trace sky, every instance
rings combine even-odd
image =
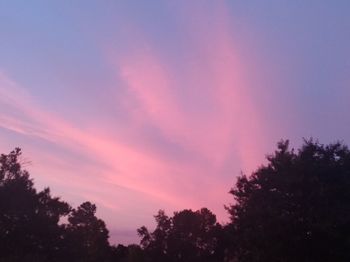
[[[281,139],[289,139],[294,147],[299,147],[304,138],[316,138],[322,143],[341,141],[350,144],[350,2],[346,0],[330,1],[326,0],[294,1],[281,0],[223,1],[200,0],[100,1],[37,1],[0,0],[0,153],[7,153],[16,147],[21,147],[27,163],[26,167],[39,190],[49,185],[54,196],[60,196],[75,208],[85,200],[97,204],[97,215],[105,221],[110,231],[112,243],[138,243],[136,229],[144,225],[152,229],[155,225],[153,216],[162,208],[170,215],[177,210],[207,207],[216,214],[219,222],[228,222],[228,215],[223,206],[234,202],[229,192],[240,173],[250,174],[265,162],[266,155],[272,153]]]

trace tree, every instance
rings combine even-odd
[[[16,149],[7,155],[2,154],[0,157],[0,261],[60,261],[61,258],[62,246],[63,227],[57,223],[60,219],[68,214],[70,210],[70,206],[58,198],[51,197],[49,188],[44,189],[43,191],[37,192],[33,185],[33,181],[29,177],[29,173],[21,168],[20,160],[21,158],[21,149]]]
[[[289,148],[289,141],[280,142],[275,153],[267,158],[268,164],[259,168],[249,177],[243,175],[238,178],[236,185],[230,192],[234,197],[235,203],[228,207],[232,222],[230,226],[232,235],[235,240],[231,249],[234,257],[240,262],[271,261],[350,261],[350,151],[346,146],[340,143],[336,143],[325,146],[311,140],[305,141],[302,147],[298,152]]]
[[[113,246],[111,247],[112,261],[119,262],[128,262],[128,247],[125,246],[121,244],[116,245],[118,246]]]
[[[167,216],[163,210],[159,210],[158,214],[154,216],[156,221],[157,225],[156,229],[151,233],[149,231],[145,226],[143,226],[137,230],[138,233],[141,238],[140,242],[141,246],[146,252],[147,256],[150,260],[155,262],[159,261],[166,261],[168,257],[167,250],[167,242],[171,227],[171,219]]]
[[[68,261],[77,262],[81,261],[88,262],[104,262],[111,261],[111,248],[108,242],[108,231],[104,222],[95,216],[96,206],[89,202],[82,203],[77,209],[73,209],[65,202],[56,197],[52,197],[48,188],[38,192],[34,187],[34,183],[30,178],[28,172],[21,168],[21,149],[16,149],[9,154],[0,156],[0,261],[9,262],[55,262]],[[68,224],[62,223],[62,217],[68,217]]]
[[[100,219],[95,216],[96,210],[96,206],[89,202],[83,202],[77,209],[73,209],[68,218],[69,223],[66,229],[66,241],[68,247],[70,247],[70,261],[79,262],[77,261],[88,262],[102,262],[110,260],[111,252],[108,241],[109,233],[103,220]]]
[[[142,262],[146,261],[144,256],[144,252],[139,245],[133,244],[126,246],[120,244],[117,246],[113,246],[111,247],[112,253],[112,261],[115,262]]]
[[[221,227],[216,221],[216,216],[207,209],[205,208],[197,211],[186,210],[175,212],[173,217],[167,217],[162,209],[155,217],[157,224],[156,228],[151,234],[146,227],[141,227],[138,232],[141,237],[141,245],[150,259],[150,261],[222,261],[222,255],[219,251],[218,245],[221,235]]]

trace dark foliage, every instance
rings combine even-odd
[[[274,155],[268,157],[269,164],[261,167],[249,177],[242,175],[238,180],[235,188],[230,191],[236,201],[228,210],[231,216],[232,223],[230,227],[233,239],[231,250],[237,260],[242,262],[269,261],[350,261],[350,153],[348,148],[340,143],[325,146],[310,140],[305,142],[302,148],[296,152],[289,148],[289,141],[283,141],[278,144],[278,148]]]
[[[68,218],[69,223],[66,227],[66,242],[68,247],[70,247],[69,252],[69,261],[86,262],[93,262],[95,261],[106,262],[110,260],[110,247],[108,242],[109,234],[104,221],[103,221],[95,216],[96,206],[89,202],[85,202],[76,209],[73,209]]]
[[[58,224],[60,218],[67,215],[70,211],[70,206],[58,198],[51,197],[49,188],[39,192],[34,189],[32,180],[30,179],[27,171],[22,170],[19,161],[21,151],[17,149],[8,155],[0,155],[0,251],[1,261],[59,261],[63,245],[62,240],[64,233],[64,227]]]
[[[112,253],[113,261],[124,262],[142,262],[146,261],[145,257],[145,253],[141,248],[139,245],[135,245],[135,244],[127,246],[121,245],[120,244],[116,247],[112,247]]]
[[[108,232],[103,221],[95,217],[96,207],[88,202],[84,203],[76,209],[72,209],[69,205],[58,198],[50,196],[50,190],[47,188],[39,192],[35,189],[27,171],[22,170],[20,162],[21,157],[21,153],[20,149],[16,149],[9,154],[0,156],[0,261],[16,262],[67,261],[101,262],[105,261],[109,261],[110,252],[108,240]],[[60,220],[68,215],[69,224],[61,224]]]
[[[165,215],[164,211],[160,210],[155,217],[157,224],[156,228],[151,234],[145,226],[137,230],[141,238],[141,245],[146,253],[146,257],[151,261],[223,261],[223,255],[219,246],[222,229],[221,225],[217,223],[216,216],[207,209],[204,208],[198,211],[186,210],[175,212],[173,217],[169,217]]]
[[[161,209],[155,217],[157,227],[151,232],[144,226],[137,230],[141,238],[140,245],[119,246],[110,246],[108,241],[109,233],[103,220],[96,217],[96,205],[86,201],[76,208],[70,207],[67,203],[56,197],[52,197],[48,188],[41,191],[35,189],[27,171],[21,168],[21,150],[17,149],[7,155],[0,155],[0,262],[170,262],[213,262],[224,261],[247,262],[275,262],[350,261],[350,150],[340,142],[325,146],[309,139],[298,152],[290,149],[288,141],[280,142],[275,153],[268,157],[268,164],[261,167],[249,177],[243,175],[238,178],[236,185],[230,192],[236,201],[227,208],[232,222],[224,226],[217,223],[215,215],[206,208],[196,211],[186,209],[175,213],[170,218]]]

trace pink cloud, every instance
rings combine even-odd
[[[178,206],[187,201],[184,196],[175,196],[169,193],[170,189],[174,186],[174,179],[168,174],[173,172],[164,159],[157,157],[151,148],[147,148],[133,147],[124,142],[122,142],[123,138],[113,139],[106,137],[102,137],[84,130],[73,124],[68,122],[54,114],[47,112],[28,95],[20,95],[25,93],[23,89],[2,74],[1,80],[0,91],[4,93],[11,98],[11,103],[6,100],[1,100],[2,104],[12,105],[14,113],[19,113],[20,118],[16,118],[16,114],[10,116],[7,114],[0,114],[1,126],[24,135],[39,138],[64,147],[70,150],[87,156],[98,161],[101,165],[89,172],[97,175],[93,179],[90,175],[89,180],[75,176],[74,181],[70,179],[70,185],[75,185],[75,188],[92,188],[99,184],[112,184],[141,192],[152,198],[158,198],[160,202],[166,202],[174,206]],[[61,181],[66,182],[61,176]],[[79,172],[83,172],[80,168]]]
[[[0,74],[0,108],[9,110],[0,111],[0,127],[7,129],[31,139],[39,139],[60,147],[68,155],[59,154],[52,149],[47,153],[33,146],[28,150],[32,159],[36,159],[38,164],[33,168],[38,172],[39,183],[58,188],[63,197],[67,195],[75,202],[87,199],[102,204],[101,212],[109,223],[115,226],[126,226],[131,227],[140,221],[132,221],[132,217],[142,217],[149,216],[149,222],[158,208],[166,208],[170,214],[174,209],[208,207],[218,214],[220,221],[227,218],[223,205],[231,201],[228,191],[233,183],[235,173],[227,174],[226,166],[235,164],[237,168],[246,171],[252,171],[261,161],[261,141],[264,141],[264,128],[259,111],[255,106],[254,95],[249,88],[249,82],[247,78],[251,72],[246,71],[245,62],[246,58],[239,54],[230,30],[230,20],[224,5],[213,9],[198,9],[189,5],[188,12],[180,14],[179,18],[185,26],[184,30],[194,51],[185,55],[185,61],[181,70],[172,66],[164,57],[160,51],[153,47],[145,35],[134,37],[132,42],[143,43],[147,48],[133,48],[121,55],[107,54],[109,61],[112,57],[117,76],[122,83],[116,81],[116,86],[124,92],[116,98],[127,118],[125,123],[111,121],[108,125],[92,117],[87,125],[69,121],[64,116],[50,112],[21,87],[4,74]],[[164,147],[161,142],[148,141],[148,137],[143,133],[148,129],[156,130],[168,146],[176,148],[176,153]],[[85,159],[69,158],[70,154],[74,154]]]
[[[264,133],[264,128],[257,109],[254,105],[254,96],[249,89],[249,82],[245,79],[249,74],[245,70],[245,58],[240,56],[236,49],[230,28],[230,20],[224,4],[213,9],[198,9],[198,6],[187,8],[187,12],[181,16],[190,34],[193,47],[198,51],[201,60],[197,62],[195,57],[189,57],[189,62],[183,64],[185,69],[180,72],[189,72],[184,75],[179,74],[178,69],[169,67],[169,63],[162,60],[162,55],[150,48],[138,50],[134,50],[133,55],[127,54],[121,58],[116,59],[120,76],[126,84],[129,94],[128,99],[135,102],[128,106],[133,109],[135,120],[148,122],[158,127],[169,140],[173,140],[200,157],[206,159],[213,165],[219,166],[230,157],[231,150],[234,143],[239,152],[242,169],[249,170],[262,158],[256,156],[259,151],[259,141],[263,141]],[[210,108],[205,111],[190,112],[181,107],[181,99],[191,100],[195,106],[201,94],[205,94]],[[197,92],[186,92],[190,97],[180,97],[174,90],[182,86],[190,87]],[[210,24],[202,23],[208,19],[212,20]],[[148,42],[144,38],[143,43]]]

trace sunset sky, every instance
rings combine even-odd
[[[290,139],[293,146],[298,147],[304,138],[314,137],[324,144],[340,140],[350,144],[350,1],[315,1],[260,0],[244,1],[183,0],[121,1],[0,1],[0,153],[7,153],[16,147],[22,147],[27,168],[39,189],[49,186],[54,196],[60,196],[74,207],[85,201],[91,201],[98,206],[98,214],[108,225],[112,243],[126,243],[139,242],[135,230],[142,225],[154,227],[153,216],[161,208],[171,215],[174,210],[208,208],[216,214],[220,222],[226,222],[229,218],[223,206],[233,201],[228,192],[241,172],[248,174],[265,162],[265,154],[272,153],[279,139]]]

